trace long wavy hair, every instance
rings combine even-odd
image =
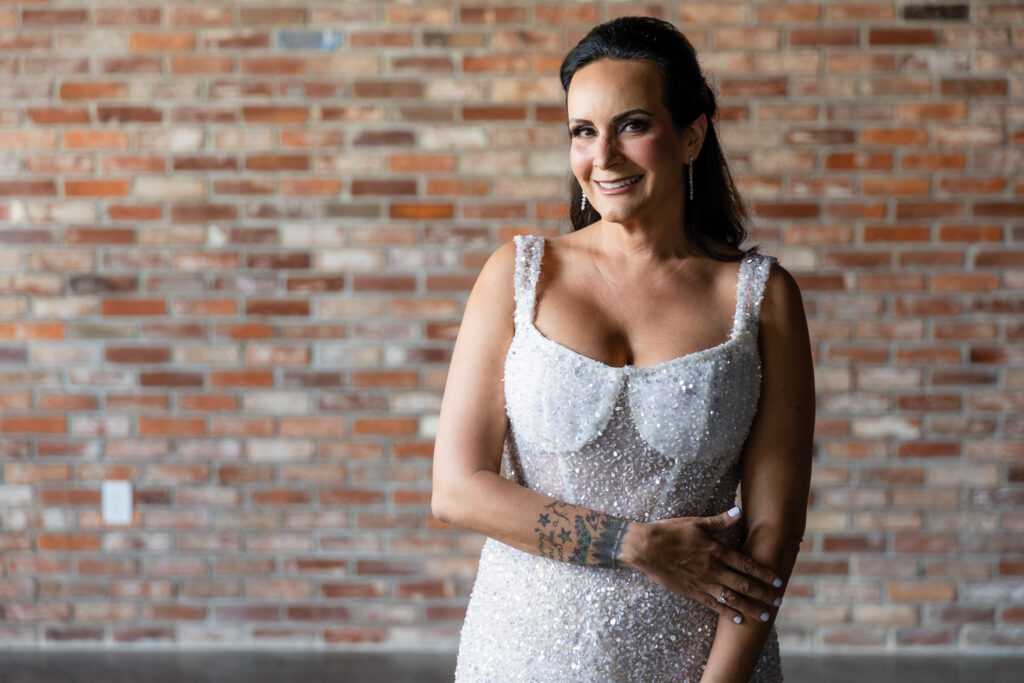
[[[567,54],[560,67],[561,84],[567,95],[574,74],[581,68],[600,59],[641,60],[653,63],[660,71],[662,83],[662,102],[670,114],[677,130],[681,133],[702,114],[706,114],[708,125],[700,155],[693,161],[694,201],[687,199],[682,228],[687,241],[708,257],[724,261],[738,260],[743,254],[720,251],[719,244],[738,249],[746,237],[747,211],[733,181],[716,132],[714,116],[717,110],[715,96],[700,68],[695,49],[685,36],[669,22],[647,17],[624,17],[596,26]],[[574,231],[601,219],[600,215],[589,201],[581,211],[582,188],[573,176],[571,180],[570,220]],[[682,172],[685,196],[689,195],[687,172]]]

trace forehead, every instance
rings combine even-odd
[[[591,118],[602,113],[616,114],[626,109],[643,108],[656,113],[653,109],[661,109],[662,86],[660,73],[655,65],[648,61],[630,60],[602,59],[584,66],[574,74],[567,93],[567,106],[569,117]]]

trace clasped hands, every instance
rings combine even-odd
[[[672,518],[639,525],[637,543],[629,565],[645,574],[665,588],[697,601],[738,624],[748,618],[764,622],[769,620],[771,610],[781,605],[782,581],[776,572],[754,560],[740,551],[729,548],[716,539],[713,534],[727,530],[738,523],[741,517],[739,508],[733,508],[716,516]]]

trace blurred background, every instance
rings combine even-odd
[[[777,628],[788,651],[1019,652],[1024,642],[1024,5],[1018,2],[785,2],[295,1],[43,0],[0,4],[0,644],[12,648],[136,646],[453,649],[482,539],[442,525],[429,514],[432,439],[450,352],[468,290],[488,253],[516,234],[567,231],[568,147],[557,67],[565,53],[593,24],[625,14],[647,14],[671,20],[693,41],[720,97],[718,126],[751,215],[751,239],[795,274],[804,293],[815,355],[819,398],[815,470],[806,541]]]

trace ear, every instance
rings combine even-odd
[[[684,148],[687,158],[692,157],[696,159],[699,155],[706,135],[708,123],[706,115],[702,113],[687,128],[684,134]]]

